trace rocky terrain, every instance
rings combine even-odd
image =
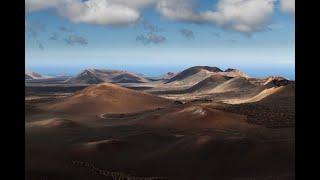
[[[256,179],[261,180],[270,179],[289,180],[294,179],[295,155],[295,82],[281,77],[253,78],[238,70],[229,68],[225,70],[216,67],[196,66],[177,73],[168,74],[162,78],[152,80],[146,77],[125,71],[107,70],[85,70],[78,75],[63,81],[40,81],[32,80],[26,84],[26,179],[33,179],[124,179],[162,179],[185,180],[199,179],[203,180]]]

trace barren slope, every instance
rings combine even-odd
[[[127,113],[148,110],[162,107],[170,104],[172,101],[152,95],[144,93],[121,87],[120,86],[108,83],[102,83],[95,86],[89,87],[71,96],[49,105],[46,108],[52,111],[57,111],[73,113],[87,113],[91,114],[110,113]]]
[[[189,92],[200,92],[198,93],[209,91],[213,89],[219,85],[231,79],[232,78],[228,77],[216,74],[217,75],[212,75],[204,80],[191,87],[186,91]]]
[[[90,69],[87,69],[82,72],[78,75],[72,78],[67,81],[68,83],[87,84],[97,84],[103,82],[128,83],[136,83],[147,82],[149,81],[145,78],[136,74],[125,71],[111,70]]]
[[[257,87],[253,84],[247,79],[243,77],[236,77],[227,81],[222,84],[221,84],[212,90],[211,92],[217,93],[220,92],[237,91],[247,91]]]

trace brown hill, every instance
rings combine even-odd
[[[125,83],[138,83],[147,82],[149,81],[145,78],[136,74],[130,72],[124,71],[113,70],[95,69],[86,69],[78,75],[66,81],[69,83],[80,84],[97,84],[103,82]]]
[[[41,74],[33,72],[26,72],[25,75],[25,80],[30,80],[41,79],[52,78],[49,76],[41,75]]]
[[[266,87],[277,87],[284,86],[290,83],[290,81],[282,77],[276,77],[273,76],[266,78],[263,84]]]
[[[26,72],[25,75],[25,79],[27,80],[40,78],[43,77],[39,74],[34,72]]]
[[[231,77],[223,76],[224,75],[215,74],[217,75],[212,75],[204,80],[191,87],[186,91],[189,92],[200,92],[198,93],[209,91],[213,89],[219,85],[231,79]]]
[[[102,113],[108,113],[112,114],[123,113],[128,113],[141,111],[154,109],[166,106],[172,103],[171,101],[166,99],[145,93],[125,88],[109,83],[102,83],[97,85],[89,87],[83,90],[78,92],[71,96],[54,103],[46,106],[45,108],[51,111],[65,112],[70,113],[75,113],[94,114],[99,115]]]
[[[215,92],[216,93],[221,92],[238,91],[249,91],[256,87],[255,85],[250,82],[247,78],[241,77],[235,77],[221,84],[212,90],[211,92]]]
[[[288,105],[291,106],[290,103],[294,103],[295,95],[295,91],[294,82],[289,82],[289,84],[280,86],[274,86],[263,90],[254,96],[249,98],[232,99],[225,101],[226,103],[233,104],[234,104],[255,103],[267,105],[268,104],[272,105],[274,103],[278,105],[285,103],[287,107]]]
[[[104,80],[99,77],[93,72],[90,70],[84,70],[84,71],[80,73],[80,74],[75,77],[72,78],[66,81],[69,83],[80,84],[96,84],[104,82]]]
[[[203,105],[189,105],[191,106],[180,107],[172,109],[165,113],[161,116],[157,118],[152,118],[154,119],[149,118],[143,121],[138,122],[145,125],[149,125],[159,127],[167,127],[181,129],[186,129],[207,128],[211,128],[223,130],[242,130],[246,131],[250,129],[256,127],[249,124],[244,120],[246,120],[245,116],[240,115],[226,112],[215,109],[209,106]]]
[[[295,83],[290,81],[289,84],[275,88],[278,89],[273,93],[272,93],[259,101],[262,103],[275,103],[275,102],[279,103],[286,102],[290,103],[294,103],[295,97]]]
[[[223,72],[219,72],[219,74],[220,74],[231,77],[242,77],[249,78],[249,76],[243,72],[239,70],[230,68],[227,69]]]
[[[125,73],[119,75],[112,78],[112,82],[121,83],[137,83],[146,82],[148,81],[144,78],[139,76],[132,73],[125,72]]]
[[[168,80],[174,77],[176,74],[172,72],[168,72],[166,73],[159,77],[161,78],[158,79]]]
[[[242,77],[247,79],[250,77],[241,71],[236,69],[229,68],[224,71],[216,67],[202,66],[196,66],[187,69],[181,72],[167,81],[166,83],[173,85],[191,86],[195,85],[200,82],[213,75],[219,75],[229,77],[231,78],[236,77]]]
[[[200,72],[202,71],[213,72],[222,72],[222,70],[216,67],[202,66],[196,66],[189,68],[181,72],[172,78],[167,81],[167,83],[170,83],[176,81],[181,81]]]

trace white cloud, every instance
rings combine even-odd
[[[266,28],[269,19],[273,13],[274,5],[274,0],[219,0],[216,7],[216,10],[210,10],[202,12],[196,12],[194,6],[191,1],[185,0],[162,0],[157,3],[157,9],[161,14],[164,17],[170,20],[179,21],[198,23],[205,23],[214,24],[222,27],[227,28],[244,33],[250,33],[263,30]]]
[[[58,13],[60,15],[69,19],[70,21],[78,23],[84,23],[102,25],[125,25],[135,23],[140,17],[140,9],[151,5],[157,1],[155,0],[129,0],[131,1],[123,0],[89,0],[85,1],[77,0],[26,0],[26,12],[29,12],[43,10],[51,8],[55,9]]]
[[[51,8],[56,10],[58,14],[68,19],[73,22],[78,23],[84,23],[102,25],[126,25],[134,23],[140,19],[140,13],[141,9],[150,6],[154,6],[158,0],[89,0],[85,1],[79,0],[26,0],[26,12],[38,11],[47,9]]]
[[[153,5],[159,0],[109,0],[113,3],[121,4],[126,6],[129,7],[136,9],[138,9]]]
[[[161,16],[169,20],[193,23],[204,23],[217,25],[221,27],[248,34],[254,32],[265,30],[274,11],[274,5],[277,0],[218,0],[216,7],[216,9],[209,10],[201,12],[197,11],[196,7],[192,0],[89,0],[85,1],[77,0],[26,0],[26,8],[29,11],[33,11],[50,8],[56,8],[58,14],[76,23],[84,23],[102,25],[126,25],[136,23],[141,17],[141,12],[144,8],[149,7],[153,8],[161,14]],[[288,11],[293,8],[294,12],[294,2],[292,6],[293,0],[280,0],[283,11]]]
[[[77,2],[84,2],[81,0],[25,0],[25,6],[26,12],[28,12],[42,10],[50,8],[59,8],[59,6],[66,4]],[[132,8],[139,9],[153,4],[158,1],[156,0],[103,0],[101,1],[106,1],[110,3],[115,4],[126,6]],[[90,1],[92,0],[87,0]]]
[[[51,8],[55,8],[65,3],[69,3],[74,0],[25,0],[25,11],[28,12],[43,10]]]
[[[73,22],[80,23],[84,23],[102,25],[125,25],[135,23],[140,17],[139,11],[133,8],[131,8],[123,4],[118,3],[114,0],[90,0],[82,2],[78,1],[66,4],[58,9],[58,13],[62,16],[67,18]]]
[[[161,0],[156,4],[156,8],[159,13],[164,17],[170,20],[179,21],[193,22],[197,22],[201,21],[201,17],[194,11],[194,5],[188,0]]]
[[[223,27],[229,28],[240,32],[247,33],[264,30],[265,29],[269,19],[273,13],[274,5],[274,1],[268,0],[220,0],[217,5],[216,11],[209,11],[202,13],[204,20],[214,23]]]
[[[293,14],[295,13],[295,0],[280,0],[280,4],[282,11]]]

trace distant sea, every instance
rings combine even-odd
[[[146,67],[138,66],[118,66],[106,67],[102,66],[84,67],[53,67],[27,67],[25,71],[31,71],[45,75],[63,75],[72,76],[76,75],[85,69],[92,68],[103,69],[124,70],[136,73],[139,73],[149,77],[157,77],[168,72],[179,72],[189,67],[187,66],[179,66],[173,67],[175,66],[166,67],[160,66],[162,67],[154,67],[150,66]],[[281,76],[291,80],[295,80],[295,72],[294,67],[285,67],[261,68],[253,67],[255,68],[245,67],[240,68],[232,67],[233,68],[238,69],[252,77],[261,78],[269,76]],[[222,67],[218,67],[224,70],[227,68]]]

